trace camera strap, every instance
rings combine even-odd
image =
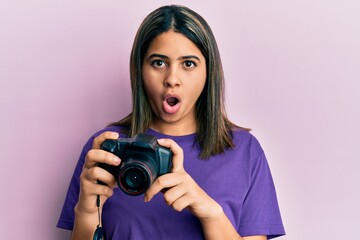
[[[100,197],[101,196],[97,195],[96,205],[98,209],[98,216],[99,224],[98,224],[96,229],[94,233],[93,240],[102,240],[104,236],[105,239],[105,233],[102,228],[101,226],[101,222],[100,205]]]

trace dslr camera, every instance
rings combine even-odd
[[[172,164],[172,157],[173,155],[170,149],[160,146],[157,142],[155,136],[147,134],[139,134],[132,138],[120,138],[116,140],[105,140],[100,148],[112,153],[119,157],[122,161],[119,166],[114,166],[103,163],[99,163],[99,166],[112,174],[115,178],[120,189],[126,194],[134,196],[140,195],[146,192],[147,190],[157,177],[170,172]]]

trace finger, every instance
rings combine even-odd
[[[178,172],[183,170],[183,158],[184,160],[183,152],[182,148],[174,141],[171,139],[159,139],[157,140],[160,145],[164,147],[170,148],[173,154],[173,158],[172,163],[173,164],[172,168],[172,172]]]
[[[183,211],[185,208],[189,207],[192,203],[192,198],[187,194],[184,195],[174,201],[171,205],[173,209],[179,212]]]
[[[98,209],[97,210],[96,202],[97,196],[100,196],[100,204],[103,205],[106,201],[107,199],[113,195],[113,190],[109,187],[90,182],[86,182],[84,185],[83,182],[80,186],[80,192],[77,207],[78,210],[91,214],[97,213]]]
[[[97,165],[97,163],[107,163],[105,164],[116,166],[120,164],[121,160],[119,157],[112,153],[108,152],[104,150],[96,149],[91,149],[87,154],[85,160],[86,160],[84,166],[85,168],[89,168],[93,167]]]
[[[145,203],[151,200],[154,196],[162,190],[168,188],[170,188],[179,184],[183,181],[182,180],[180,177],[175,177],[174,174],[173,174],[169,173],[171,174],[166,174],[161,176],[157,178],[146,192],[144,196]]]
[[[184,189],[183,184],[181,184],[176,186],[172,188],[171,188],[164,192],[164,199],[167,204],[167,205],[172,206],[175,201],[180,198],[184,196],[187,192],[185,188]]]
[[[105,184],[111,187],[115,187],[116,185],[116,181],[113,175],[106,170],[100,167],[93,167],[85,171],[84,175],[87,180],[91,182],[98,183],[98,181],[100,181]]]
[[[81,189],[81,193],[88,196],[91,195],[99,195],[107,197],[109,197],[113,195],[113,190],[112,188],[108,186],[86,181],[87,182],[82,182]]]
[[[113,132],[107,131],[108,132],[104,132],[98,136],[93,140],[93,149],[100,149],[101,147],[101,145],[105,140],[110,139],[115,140],[119,138],[119,134],[117,132]]]

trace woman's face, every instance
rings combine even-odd
[[[154,120],[151,124],[152,128],[163,133],[173,135],[183,135],[196,132],[195,104],[203,89],[206,81],[206,60],[195,44],[183,35],[172,31],[168,31],[157,36],[151,43],[144,57],[142,69],[143,84],[151,107],[155,115]]]

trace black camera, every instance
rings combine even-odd
[[[114,166],[102,163],[98,165],[112,174],[115,178],[121,190],[127,194],[135,196],[145,193],[150,186],[157,177],[170,172],[172,164],[172,154],[171,150],[158,144],[155,136],[147,134],[139,134],[132,138],[120,138],[116,140],[105,140],[102,145],[101,149],[112,153],[119,157],[122,161],[119,166]]]

